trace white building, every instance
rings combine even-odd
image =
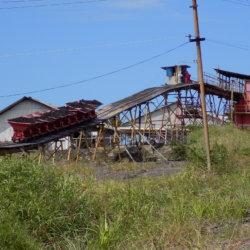
[[[24,97],[19,100],[13,103],[2,110],[0,112],[0,142],[6,142],[11,141],[11,139],[13,135],[13,130],[11,126],[9,125],[8,120],[11,119],[22,116],[30,114],[37,112],[44,111],[55,108],[57,107],[51,105],[32,98],[30,97]]]

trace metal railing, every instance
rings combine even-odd
[[[238,93],[244,93],[244,84],[237,82],[230,81],[226,81],[217,77],[213,75],[208,73],[204,73],[204,81],[205,83],[213,85],[221,88],[228,91],[232,91]]]

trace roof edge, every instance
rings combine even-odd
[[[214,68],[214,70],[218,73],[228,77],[233,77],[245,80],[250,80],[250,75],[249,75],[238,73],[233,72],[219,69],[218,68]]]
[[[13,108],[13,107],[26,100],[30,100],[39,104],[41,104],[47,107],[49,108],[47,109],[53,109],[57,107],[50,104],[48,104],[44,102],[38,100],[31,97],[23,96],[25,97],[23,97],[15,102],[9,105],[0,111],[0,115]]]

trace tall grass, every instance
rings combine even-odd
[[[82,192],[80,192],[78,187],[80,183],[76,178],[69,176],[66,177],[60,174],[56,174],[52,168],[37,165],[30,161],[16,159],[2,158],[0,164],[0,211],[1,219],[6,226],[8,234],[8,238],[19,239],[25,244],[29,244],[31,249],[35,248],[34,246],[40,243],[51,244],[59,240],[64,237],[72,237],[80,233],[85,233],[90,212],[88,211],[85,198]],[[10,242],[3,231],[0,235],[0,248],[4,249],[6,241]],[[18,230],[12,230],[12,223]],[[5,218],[13,218],[10,222]],[[22,248],[27,250],[27,247]]]
[[[70,249],[186,249],[192,248],[211,249],[220,249],[222,241],[249,237],[250,232],[242,229],[248,223],[250,210],[250,176],[248,146],[249,148],[248,134],[243,131],[236,131],[230,127],[224,130],[210,130],[212,138],[212,149],[218,148],[216,152],[219,157],[212,163],[223,167],[223,162],[228,159],[222,157],[225,153],[230,159],[230,167],[216,172],[208,173],[197,168],[202,161],[193,160],[193,165],[199,164],[171,177],[149,178],[143,178],[130,181],[116,181],[96,182],[88,178],[81,179],[71,173],[60,171],[56,167],[39,165],[31,161],[12,158],[0,158],[0,249]],[[185,153],[192,155],[195,148],[198,155],[203,146],[202,131],[196,129],[190,136],[190,152],[185,149]],[[229,134],[235,138],[229,138]]]
[[[107,244],[122,247],[129,246],[133,249],[141,249],[153,247],[156,243],[157,247],[165,249],[169,246],[188,247],[199,244],[207,239],[203,233],[204,229],[210,226],[220,223],[234,222],[234,223],[243,221],[249,210],[250,202],[249,196],[250,192],[249,173],[236,173],[232,176],[201,176],[198,174],[188,172],[171,178],[147,179],[138,180],[130,184],[119,184],[115,183],[99,185],[99,191],[97,188],[95,195],[98,201],[93,201],[95,205],[102,198],[101,206],[97,208],[101,216],[107,220],[107,223],[112,232]],[[101,236],[97,233],[97,239]],[[198,233],[200,243],[197,240]]]
[[[200,172],[189,170],[175,176],[158,178],[146,178],[133,181],[117,182],[112,181],[96,183],[91,180],[81,180],[72,176],[64,176],[58,173],[51,167],[36,165],[32,162],[5,158],[1,160],[0,177],[0,219],[1,223],[0,232],[0,249],[149,249],[188,248],[196,246],[201,247],[209,246],[211,236],[216,243],[216,239],[237,237],[241,234],[237,227],[243,223],[249,212],[250,204],[250,170],[238,171],[230,174],[212,175],[204,175]]]
[[[211,159],[213,171],[217,173],[223,173],[233,171],[238,168],[244,168],[250,166],[250,134],[249,130],[240,130],[233,125],[229,125],[225,126],[211,126],[209,127],[211,154]],[[200,169],[206,169],[206,154],[204,146],[204,142],[203,129],[200,127],[192,127],[193,131],[189,134],[188,139],[188,144],[186,145],[179,143],[173,145],[173,155],[177,158],[183,159],[187,160]]]

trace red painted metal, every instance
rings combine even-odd
[[[245,127],[250,126],[250,81],[248,80],[246,81],[245,82],[245,91],[244,96],[243,98],[239,100],[239,103],[235,105],[235,121],[236,125],[243,127]]]
[[[39,112],[32,114],[12,119],[7,122],[13,127],[14,133],[12,140],[15,141],[27,141],[49,133],[81,123],[87,121],[96,117],[95,109],[102,104],[95,100],[91,101],[81,100],[76,102],[67,103],[66,106],[61,107],[51,110],[43,112]]]

